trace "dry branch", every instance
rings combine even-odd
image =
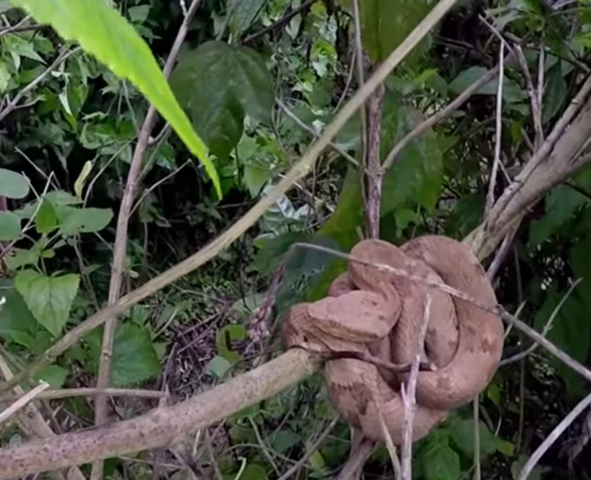
[[[318,357],[298,349],[293,349],[258,368],[233,379],[192,399],[169,407],[159,408],[139,417],[118,423],[77,433],[60,435],[50,439],[30,442],[16,448],[0,450],[0,479],[7,479],[88,462],[148,449],[166,446],[185,435],[221,420],[231,414],[279,393],[302,378],[315,372],[319,366]]]

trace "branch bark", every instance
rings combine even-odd
[[[298,349],[293,349],[257,368],[189,400],[169,407],[159,408],[141,416],[112,425],[76,433],[65,434],[45,440],[29,442],[16,448],[5,448],[0,450],[0,479],[8,479],[84,463],[91,461],[163,446],[173,443],[184,435],[207,426],[245,408],[277,394],[294,383],[318,370],[320,363],[319,357]]]

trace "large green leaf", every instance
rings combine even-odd
[[[558,185],[545,197],[545,207],[546,213],[542,218],[534,220],[531,224],[529,230],[528,246],[534,247],[544,242],[553,235],[558,234],[564,229],[565,224],[571,221],[574,217],[574,213],[582,206],[589,203],[589,199],[577,191],[565,185]]]
[[[32,15],[39,23],[51,25],[64,39],[78,42],[85,51],[93,55],[101,62],[110,68],[117,76],[130,80],[146,97],[170,124],[192,153],[200,159],[213,182],[217,192],[221,197],[221,190],[218,175],[211,161],[207,155],[207,148],[193,129],[189,121],[176,100],[165,78],[148,45],[118,11],[112,8],[103,0],[11,0],[12,4],[22,8]]]
[[[591,301],[588,296],[590,291],[591,277],[588,274],[566,300],[554,319],[552,328],[548,333],[547,337],[559,348],[563,350],[580,362],[585,362],[590,348],[591,323],[588,313],[591,306]],[[585,384],[581,377],[571,369],[552,356],[549,361],[556,369],[559,375],[565,382],[568,395],[574,397],[584,392]],[[545,302],[535,316],[535,326],[537,330],[541,331],[564,295],[551,290],[547,295]],[[573,266],[577,265],[577,261],[581,262],[581,269],[590,266],[590,256],[585,250],[589,251],[588,242],[576,250],[571,252]],[[590,269],[585,270],[591,274]],[[588,278],[586,284],[584,279]]]
[[[113,212],[111,209],[89,208],[74,208],[65,206],[58,209],[58,214],[60,222],[59,229],[60,234],[66,236],[70,236],[82,233],[90,233],[99,231],[103,229],[109,224],[113,217]]]
[[[268,0],[228,0],[227,7],[229,12],[228,21],[228,26],[231,33],[237,37],[246,31],[256,19],[263,9]]]
[[[22,175],[16,172],[2,168],[0,168],[0,196],[16,199],[23,199],[29,192],[29,186],[25,177]]]
[[[226,157],[237,144],[242,135],[244,116],[248,115],[257,121],[264,122],[269,121],[274,102],[273,83],[265,64],[257,52],[246,47],[235,47],[220,41],[209,41],[182,57],[171,76],[170,83],[176,96],[188,111],[196,128],[205,139],[213,153],[221,157]]]
[[[6,279],[0,279],[0,297],[4,297],[6,303],[1,307],[0,322],[0,336],[7,341],[26,347],[30,353],[37,355],[43,352],[52,342],[52,338],[45,328],[41,327],[28,307],[20,293],[14,288],[13,281]]]
[[[473,429],[474,431],[473,419],[461,419],[457,421],[451,422],[447,428],[450,433],[451,443],[468,458],[473,458],[474,452],[474,444]],[[509,456],[513,455],[514,445],[510,442],[503,440],[492,433],[484,423],[480,421],[479,426],[480,448],[481,458],[484,458],[498,451]]]
[[[486,74],[488,70],[479,66],[473,66],[459,73],[455,79],[449,85],[450,91],[456,94],[461,94],[472,84]],[[503,82],[503,100],[509,103],[520,102],[527,99],[527,94],[517,83],[510,79],[505,78]],[[476,90],[475,94],[480,95],[489,95],[496,96],[498,91],[498,76]]]
[[[360,17],[362,36],[362,43],[365,50],[374,62],[381,62],[400,44],[432,8],[432,2],[425,0],[365,0],[359,3]],[[411,57],[415,57],[423,51],[429,37],[427,37],[411,53]],[[351,0],[341,0],[342,4],[352,12]]]
[[[425,480],[458,480],[460,473],[460,459],[458,454],[453,450],[449,444],[449,437],[438,432],[434,432],[426,439],[425,448],[421,455],[422,463],[422,470]]]
[[[15,287],[24,299],[26,304],[38,322],[43,326],[56,338],[60,337],[63,328],[68,320],[71,307],[79,287],[79,275],[70,274],[54,277],[49,277],[32,270],[25,270],[18,273],[15,279]]]
[[[131,322],[121,323],[117,328],[114,340],[110,383],[116,387],[126,387],[140,383],[156,376],[160,371],[160,363],[153,344],[151,340],[149,331],[144,327]],[[97,373],[102,341],[102,331],[98,329],[89,333],[85,338],[90,352],[92,369]]]
[[[19,217],[15,214],[11,212],[4,211],[0,211],[0,241],[11,241],[16,240],[20,237],[21,233],[21,221]]]

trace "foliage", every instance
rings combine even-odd
[[[0,338],[15,366],[26,365],[107,301],[116,219],[139,130],[150,101],[161,114],[145,155],[132,215],[124,271],[127,292],[212,240],[273,186],[309,145],[312,136],[278,106],[278,100],[314,131],[321,131],[359,84],[355,77],[352,2],[317,1],[285,22],[284,17],[304,2],[285,0],[202,1],[168,84],[160,71],[183,19],[184,2],[129,0],[110,7],[102,0],[71,2],[11,1],[22,10],[0,1],[5,26],[19,24],[27,11],[45,27],[26,19],[20,29],[0,31],[0,92],[8,101],[23,93],[17,108],[3,121],[0,146],[0,248],[10,247],[7,254],[0,253]],[[251,322],[259,318],[274,271],[289,252],[269,329],[274,331],[293,302],[321,297],[344,264],[323,252],[292,246],[304,241],[348,252],[365,227],[359,170],[333,149],[323,152],[313,171],[270,209],[253,230],[203,269],[125,313],[116,331],[111,374],[111,387],[166,388],[183,397],[251,369],[264,347],[275,353],[277,343],[260,345]],[[572,10],[534,2],[460,4],[386,81],[381,116],[380,158],[429,114],[438,111],[493,67],[500,45],[479,14],[501,32],[523,38],[524,54],[532,78],[543,69],[542,126],[546,135],[573,98],[589,59],[591,11],[585,3]],[[480,88],[462,108],[409,144],[385,175],[380,217],[382,237],[395,243],[431,231],[462,239],[482,220],[496,135],[495,118],[498,77]],[[586,168],[548,192],[525,218],[495,283],[500,302],[512,311],[525,301],[522,319],[541,331],[553,315],[548,338],[578,361],[589,364],[591,329],[590,316],[591,168]],[[304,454],[310,454],[298,478],[331,478],[348,457],[350,432],[342,420],[315,451],[313,443],[335,412],[317,375],[277,396],[228,418],[221,439],[212,434],[211,449],[222,478],[277,478]],[[539,349],[520,364],[501,368],[481,398],[480,455],[484,478],[514,478],[535,447],[587,389],[580,376]],[[461,479],[472,475],[474,450],[472,409],[462,408],[414,448],[413,465],[416,480]],[[497,185],[497,196],[529,157],[534,130],[527,82],[520,67],[512,64],[504,70],[501,159],[504,167]],[[361,1],[362,44],[370,62],[381,62],[433,7],[432,2]],[[39,375],[55,388],[95,385],[103,330],[96,329]],[[357,114],[339,133],[334,144],[358,160],[363,155],[362,116]],[[92,401],[68,398],[57,415],[92,423]],[[392,478],[391,463],[385,448],[378,448],[365,467],[374,478]],[[568,478],[567,462],[560,456],[535,470],[537,478]],[[40,77],[68,46],[67,41],[77,41],[84,50],[62,60],[50,74]],[[152,407],[124,398],[114,400],[117,411],[136,414]],[[507,338],[507,356],[527,343],[513,331]],[[192,153],[200,159],[210,180],[189,160]],[[575,278],[582,280],[556,311]],[[7,429],[1,441],[14,441]],[[577,475],[583,467],[575,461],[572,465]],[[180,138],[169,135],[167,121]]]

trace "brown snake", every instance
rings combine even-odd
[[[358,262],[350,261],[348,270],[332,283],[328,297],[312,303],[301,303],[292,307],[283,324],[283,336],[288,347],[299,347],[322,352],[346,351],[372,355],[396,364],[410,364],[415,358],[428,286]],[[438,367],[433,371],[421,371],[418,375],[416,391],[417,406],[413,426],[413,441],[421,439],[446,418],[449,410],[468,403],[487,386],[495,372],[501,357],[503,342],[503,325],[500,318],[469,303],[433,288],[428,328],[421,357]],[[380,414],[395,446],[402,443],[404,432],[404,406],[399,387],[407,374],[397,374],[365,361],[349,358],[329,360],[324,367],[324,375],[330,395],[337,409],[350,424],[374,441],[384,441]],[[399,247],[380,240],[362,240],[351,250],[352,257],[374,264],[387,265],[407,271],[413,275],[448,285],[491,307],[497,306],[495,293],[481,265],[468,247],[454,240],[440,236],[422,236],[414,239]]]

